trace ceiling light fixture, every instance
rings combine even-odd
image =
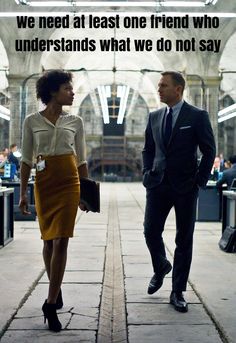
[[[0,118],[4,119],[8,121],[10,121],[10,117],[9,116],[4,114],[0,112]]]
[[[205,5],[205,3],[201,1],[160,1],[160,2],[156,4],[156,6],[165,7],[177,7],[175,6],[182,7],[204,7]],[[145,5],[145,2],[144,3]]]
[[[50,6],[65,7],[74,6],[75,4],[74,2],[68,1],[39,1],[41,2],[35,1],[31,1],[27,4],[30,6],[35,7],[52,7]]]
[[[236,104],[232,104],[234,105],[231,105],[223,109],[218,112],[218,123],[219,123],[232,118],[236,116]]]
[[[14,0],[18,2],[16,3],[25,4],[35,7],[48,7],[52,6],[65,7],[71,6],[88,7],[118,7],[116,6],[123,7],[141,7],[139,6],[148,7],[177,7],[175,6],[182,7],[203,7],[207,4],[201,1],[144,1],[111,1],[92,1],[94,2],[88,1],[36,1],[18,0]]]
[[[163,15],[168,16],[180,17],[188,15],[190,17],[200,17],[206,15],[209,17],[230,18],[236,18],[236,13],[232,13],[208,12],[161,12],[157,13],[153,12],[132,12],[126,11],[128,12],[116,12],[117,15],[126,17],[124,16],[130,15],[140,17],[149,17],[154,14],[154,15],[159,16]],[[75,12],[77,13],[69,12],[0,12],[0,17],[5,17],[28,16],[37,17],[44,16],[46,17],[64,16],[68,15],[73,16],[76,14],[77,16],[84,15],[86,16],[91,15],[95,15],[99,17],[104,16],[109,17],[115,13],[107,11],[105,12]]]
[[[0,118],[10,121],[10,110],[5,107],[1,105],[0,106]]]
[[[104,85],[100,86],[97,86],[100,99],[101,106],[102,108],[103,118],[104,124],[109,124],[109,114],[107,100],[106,93],[106,89]]]
[[[117,96],[120,97],[120,102],[119,111],[117,119],[117,124],[122,124],[123,122],[124,117],[126,108],[127,106],[127,102],[129,94],[130,88],[129,86],[118,86]]]
[[[235,117],[236,115],[236,111],[233,112],[225,116],[218,119],[218,123],[220,123],[224,121],[228,120]]]
[[[230,112],[234,110],[236,110],[236,104],[232,104],[234,105],[231,105],[223,109],[218,112],[218,116],[221,116]]]

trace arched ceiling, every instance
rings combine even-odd
[[[112,29],[46,29],[42,30],[30,29],[17,30],[15,18],[0,18],[0,37],[8,53],[10,68],[10,73],[36,73],[40,71],[42,66],[45,69],[57,68],[72,69],[83,69],[84,71],[74,73],[75,88],[79,91],[77,102],[81,103],[86,95],[99,85],[110,84],[114,82],[128,85],[140,93],[150,107],[153,102],[157,102],[156,86],[159,78],[158,70],[175,69],[191,74],[198,74],[202,76],[218,75],[218,63],[225,44],[228,39],[236,29],[236,19],[220,18],[220,30],[197,30],[190,27],[186,29],[154,29],[150,30],[142,29],[116,29],[116,32]],[[222,39],[222,50],[216,54],[212,53],[178,52],[137,52],[133,50],[124,52],[101,52],[98,43],[100,39],[108,39],[114,36],[118,39],[150,39],[154,42],[159,38],[169,39],[173,41],[178,38],[184,39],[204,37],[209,38]],[[13,45],[11,40],[16,38],[31,39],[35,37],[50,39],[83,39],[87,37],[96,40],[98,49],[94,52],[70,52],[14,53]],[[173,16],[176,12],[196,13],[200,12],[213,13],[236,13],[236,0],[218,0],[215,6],[208,6],[200,9],[191,7],[183,8],[177,6],[159,9],[168,15],[168,11]],[[17,5],[15,0],[0,1],[0,12],[24,12],[32,15],[36,12],[69,12],[72,8],[56,7],[33,7],[25,5]],[[120,7],[88,7],[79,8],[80,13],[113,11],[113,13],[122,12],[140,12],[144,14],[148,12],[155,12],[157,8],[137,7],[132,8]],[[220,63],[225,60],[228,48],[228,42]],[[232,37],[229,41],[233,42]]]
[[[130,51],[122,52],[102,52],[99,45],[100,39],[109,39],[114,36],[117,40],[126,40],[128,36],[132,42],[136,38],[143,39],[152,39],[153,43],[158,39],[163,37],[167,38],[165,33],[160,30],[158,32],[154,32],[152,37],[149,32],[139,29],[129,31],[120,29],[115,31],[113,29],[107,30],[85,29],[81,30],[71,29],[65,30],[56,30],[50,37],[50,39],[74,39],[83,40],[86,36],[95,39],[97,48],[95,52],[72,52],[74,53],[62,52],[58,53],[52,52],[47,52],[42,54],[41,65],[46,69],[56,68],[55,67],[73,70],[84,68],[85,72],[75,72],[75,81],[76,89],[82,88],[80,103],[91,87],[95,89],[98,85],[102,85],[115,83],[128,85],[141,94],[148,103],[148,98],[152,97],[156,98],[156,87],[159,76],[159,71],[163,71],[166,58],[164,53],[148,52],[137,52],[131,47]],[[176,58],[173,53],[169,53],[169,61],[175,58],[175,65],[181,70],[185,69],[183,67],[185,59],[180,57]],[[152,69],[154,72],[147,72]]]

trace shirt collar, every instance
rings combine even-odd
[[[184,102],[183,98],[182,100],[181,100],[176,104],[172,107],[171,107],[172,109],[174,114],[175,113],[179,113]],[[169,113],[170,108],[169,106],[167,106],[168,111]]]

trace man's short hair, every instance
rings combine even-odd
[[[231,164],[235,164],[236,162],[236,155],[232,155],[234,156],[230,156],[229,159],[229,160]]]
[[[169,76],[167,75],[171,76],[172,80],[173,80],[174,84],[178,86],[178,85],[182,86],[182,92],[184,91],[186,82],[185,81],[184,77],[183,76],[180,72],[172,71],[165,71],[160,74],[163,76]]]
[[[17,145],[16,143],[12,143],[10,146],[10,149],[12,149],[18,146]]]

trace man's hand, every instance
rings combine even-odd
[[[25,195],[20,197],[19,206],[20,209],[22,214],[25,215],[29,215],[32,213],[28,211],[28,200],[26,195]]]
[[[89,211],[83,203],[81,203],[80,202],[79,207],[82,211],[90,212]]]

